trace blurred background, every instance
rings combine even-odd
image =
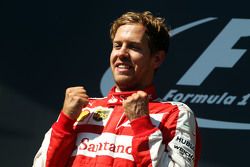
[[[93,97],[101,97],[105,95],[113,83],[109,68],[109,54],[111,50],[111,43],[109,37],[110,24],[125,11],[141,11],[148,10],[157,15],[165,17],[168,25],[171,29],[171,41],[170,48],[167,58],[162,67],[158,72],[155,81],[159,96],[164,99],[184,102],[192,108],[197,117],[202,137],[202,153],[199,167],[224,167],[247,166],[250,146],[250,86],[249,74],[250,52],[250,25],[249,2],[243,0],[233,1],[163,1],[158,0],[150,1],[116,1],[112,0],[100,1],[95,0],[91,1],[38,1],[25,0],[21,1],[3,0],[0,4],[0,122],[0,161],[2,167],[31,167],[34,156],[41,144],[44,135],[56,119],[61,109],[64,97],[64,92],[67,87],[82,85],[87,89],[89,95]]]

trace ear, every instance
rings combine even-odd
[[[154,54],[152,58],[153,58],[153,61],[152,61],[154,69],[158,69],[165,59],[166,55],[165,51],[161,50],[162,51],[158,51],[155,53]]]

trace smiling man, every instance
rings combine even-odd
[[[163,18],[153,16],[149,11],[140,13],[132,12],[127,12],[113,22],[110,32],[113,48],[110,57],[110,66],[112,70],[115,84],[106,97],[102,98],[90,98],[83,86],[71,87],[66,90],[63,108],[58,119],[47,133],[41,147],[35,157],[33,167],[58,167],[73,166],[77,167],[92,166],[101,166],[99,167],[114,166],[124,167],[131,166],[169,166],[167,167],[197,166],[200,152],[200,145],[198,129],[194,115],[190,108],[186,104],[175,102],[164,102],[157,98],[156,92],[153,83],[155,73],[164,60],[168,49],[169,41],[169,31],[165,24]]]
[[[110,63],[114,78],[115,82],[116,82],[118,91],[123,91],[143,89],[148,86],[152,84],[155,69],[159,67],[160,64],[163,60],[165,56],[164,52],[151,53],[147,37],[145,33],[147,28],[140,24],[127,24],[125,25],[121,25],[117,30],[115,36],[113,40],[113,49],[110,58]]]

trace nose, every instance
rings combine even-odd
[[[117,56],[120,58],[128,58],[129,57],[129,53],[127,48],[125,48],[127,47],[123,45],[117,52]]]

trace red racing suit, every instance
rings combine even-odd
[[[157,167],[190,167],[197,166],[200,153],[200,140],[196,121],[193,113],[187,105],[179,102],[162,102],[156,98],[154,85],[144,90],[150,96],[149,108],[150,112],[149,116],[145,116],[129,121],[123,112],[122,101],[135,92],[115,92],[115,87],[111,89],[107,97],[103,98],[91,98],[87,107],[83,108],[81,113],[77,121],[72,120],[61,112],[57,121],[52,126],[52,128],[46,134],[41,147],[37,153],[34,159],[33,167],[108,167],[112,166],[119,167],[133,167],[131,166],[146,167],[150,166]]]

